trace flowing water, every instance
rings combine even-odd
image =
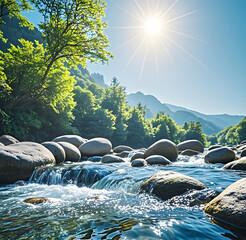
[[[0,239],[104,239],[183,239],[244,239],[238,236],[236,231],[229,230],[213,223],[203,212],[204,205],[195,205],[189,204],[189,200],[177,197],[168,201],[163,201],[153,196],[139,192],[141,183],[146,179],[161,170],[172,170],[196,178],[209,187],[208,191],[221,191],[234,182],[245,176],[246,174],[238,171],[225,171],[221,169],[222,165],[218,164],[204,164],[203,155],[188,158],[181,158],[171,166],[150,166],[138,168],[132,168],[128,158],[125,163],[115,164],[103,164],[89,161],[50,167],[43,167],[34,172],[29,182],[23,185],[0,185]],[[27,204],[24,200],[33,197],[45,197],[52,198],[49,202],[37,205]]]

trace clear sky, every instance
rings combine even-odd
[[[127,93],[133,93],[139,91],[156,96],[162,102],[168,103],[189,108],[206,114],[217,114],[221,113],[246,115],[246,0],[241,0],[148,0],[107,0],[106,20],[109,26],[105,31],[109,38],[111,46],[109,50],[113,52],[115,58],[107,65],[96,65],[88,64],[88,71],[103,74],[105,81],[108,85],[115,75],[122,85],[126,87]],[[38,15],[35,20],[32,13],[30,20],[36,24],[39,20]]]

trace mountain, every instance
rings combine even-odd
[[[219,132],[223,129],[229,126],[235,125],[244,118],[244,116],[236,115],[229,115],[225,114],[215,115],[208,115],[195,111],[186,108],[165,103],[161,103],[157,98],[151,95],[146,95],[141,92],[133,93],[127,96],[127,101],[131,107],[136,106],[139,102],[147,108],[148,116],[145,116],[149,119],[159,112],[163,112],[171,117],[178,125],[182,125],[186,122],[194,121],[195,122],[199,121],[201,123],[204,133],[208,135],[215,134]]]
[[[106,85],[104,81],[104,76],[98,73],[92,73],[91,76],[100,87],[104,88],[108,87],[107,83]]]

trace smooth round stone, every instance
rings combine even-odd
[[[171,141],[167,139],[161,139],[153,144],[148,148],[145,150],[144,154],[144,158],[146,158],[153,155],[160,155],[165,157],[171,161],[175,161],[177,159],[178,155],[178,149],[176,145]]]
[[[202,153],[204,152],[204,147],[202,143],[199,141],[194,139],[192,140],[187,140],[182,142],[177,145],[179,153],[180,152],[181,152],[188,149],[196,151]]]
[[[112,149],[112,145],[110,141],[108,139],[102,138],[94,138],[79,146],[79,149],[82,155],[87,156],[102,156],[110,153]]]
[[[227,147],[222,147],[210,151],[206,154],[204,159],[206,163],[224,163],[224,164],[235,160],[235,152],[229,148]]]
[[[121,163],[125,161],[121,158],[117,156],[108,154],[109,155],[104,155],[102,158],[101,162],[104,163]]]
[[[55,158],[51,152],[46,148],[39,143],[29,142],[18,142],[20,143],[11,144],[7,146],[0,147],[0,183],[8,184],[9,183],[13,183],[19,180],[23,180],[27,181],[31,176],[35,168],[39,166],[43,166],[49,164],[55,164]]]
[[[209,151],[213,150],[214,149],[221,148],[223,146],[221,145],[213,145],[209,147],[208,150]]]
[[[100,162],[102,160],[102,156],[94,156],[89,158],[88,157],[88,161],[95,162]]]
[[[129,151],[124,151],[122,152],[117,154],[117,156],[121,157],[122,158],[127,158],[130,153]]]
[[[148,163],[143,159],[136,159],[132,161],[131,164],[132,167],[141,167],[146,165]]]
[[[8,145],[18,143],[19,141],[15,138],[9,135],[4,135],[0,136],[0,143],[2,143],[4,145]]]
[[[78,148],[74,146],[74,145],[67,142],[58,142],[58,144],[64,149],[66,156],[66,160],[64,161],[78,162],[81,158],[81,154]]]
[[[160,155],[153,155],[145,159],[148,165],[167,165],[172,163],[171,161],[164,157]]]
[[[66,157],[65,151],[62,146],[55,142],[49,141],[45,142],[43,142],[42,145],[46,147],[54,156],[56,160],[56,164],[63,163],[65,161]]]
[[[141,190],[145,192],[150,193],[155,195],[163,200],[166,200],[172,198],[172,197],[180,195],[188,191],[193,189],[197,190],[201,190],[207,188],[206,185],[195,179],[179,173],[170,171],[161,171],[148,178],[141,186]]]
[[[86,142],[87,140],[81,137],[82,136],[74,135],[63,135],[58,137],[57,137],[54,139],[52,140],[55,142],[67,142],[74,145],[74,146],[78,147],[82,144]]]
[[[232,184],[228,187],[220,194],[206,205],[204,209],[205,213],[215,218],[216,219],[223,221],[230,224],[245,228],[246,226],[246,178],[244,178],[239,180]]]
[[[194,150],[188,149],[185,150],[180,153],[180,155],[187,156],[194,156],[200,154],[200,152]]]
[[[223,168],[223,169],[228,170],[246,170],[246,157],[243,157],[238,160],[233,161],[226,164]]]
[[[246,155],[246,149],[241,152],[240,157],[245,157]]]
[[[123,145],[118,145],[120,146],[116,146],[113,150],[113,152],[118,153],[120,153],[124,151],[128,151],[129,152],[133,150],[131,147]]]
[[[246,145],[246,140],[243,140],[240,144],[244,145],[245,143]]]
[[[138,153],[134,153],[131,158],[130,161],[132,161],[136,159],[143,158],[144,158],[144,152],[136,152]]]

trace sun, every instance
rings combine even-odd
[[[160,18],[159,18],[155,16],[150,16],[152,17],[148,17],[144,22],[144,30],[147,35],[152,38],[154,38],[160,36],[162,32],[163,28],[163,24]]]

